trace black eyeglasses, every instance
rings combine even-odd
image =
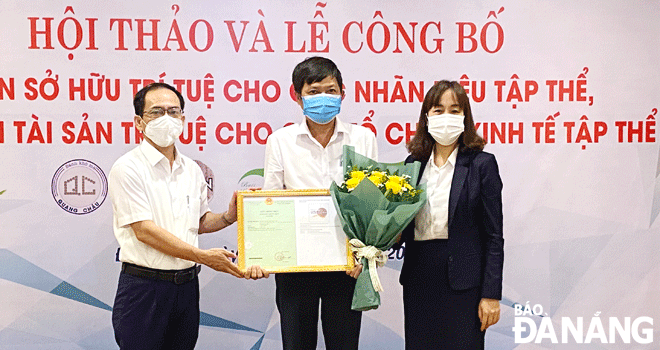
[[[183,110],[179,107],[171,107],[166,109],[157,107],[144,112],[146,115],[152,118],[158,118],[163,116],[167,113],[170,117],[178,118],[182,116],[183,112]]]

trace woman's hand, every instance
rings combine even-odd
[[[480,319],[481,323],[481,331],[485,331],[489,327],[495,324],[499,321],[500,317],[500,307],[499,300],[495,299],[482,298],[479,304],[478,311],[478,315]]]

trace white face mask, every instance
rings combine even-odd
[[[151,121],[145,126],[144,135],[146,136],[157,145],[161,147],[167,147],[173,144],[182,133],[183,129],[183,122],[181,119],[172,117],[168,115],[164,115]]]
[[[439,145],[448,146],[456,142],[464,130],[464,116],[460,115],[445,113],[446,114],[428,116],[428,131]]]

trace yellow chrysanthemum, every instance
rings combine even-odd
[[[356,179],[358,182],[365,178],[366,174],[362,171],[354,170],[356,171],[351,171],[349,175],[350,175],[351,179]]]
[[[402,186],[408,190],[413,190],[414,188],[407,182]]]
[[[345,182],[346,186],[349,190],[352,189],[353,189],[358,185],[361,180],[359,180],[356,178],[352,178],[350,179],[349,179]]]
[[[373,171],[369,177],[368,177],[371,182],[378,186],[379,185],[384,183],[386,179],[385,174],[385,173],[378,171]]]
[[[402,190],[402,186],[400,182],[395,179],[393,181],[392,177],[394,176],[391,176],[389,181],[385,182],[386,189],[390,191],[394,194],[399,194]]]
[[[400,185],[402,185],[405,183],[405,179],[403,177],[395,175],[391,175],[390,177],[389,175],[389,180],[387,181],[391,181],[396,183]]]

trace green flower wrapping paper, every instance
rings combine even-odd
[[[343,151],[343,163],[345,171],[345,182],[338,186],[334,181],[329,189],[341,221],[343,229],[348,238],[356,258],[362,262],[363,269],[357,280],[352,302],[352,310],[365,311],[378,308],[380,304],[379,292],[383,291],[376,269],[387,261],[387,257],[383,252],[390,248],[397,241],[399,234],[413,219],[426,200],[425,185],[416,186],[421,164],[417,162],[406,164],[380,163],[354,152],[354,147],[345,145]]]

